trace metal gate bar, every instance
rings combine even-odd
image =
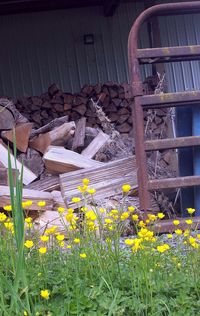
[[[200,13],[200,2],[194,1],[188,2],[156,5],[143,11],[136,20],[131,29],[128,42],[128,53],[132,96],[133,98],[132,111],[135,133],[135,149],[138,175],[138,179],[140,206],[141,210],[148,211],[151,207],[150,191],[160,189],[193,186],[200,185],[200,176],[193,176],[173,178],[169,179],[149,180],[148,175],[146,156],[146,152],[150,150],[157,150],[165,148],[177,148],[200,145],[200,136],[194,136],[171,139],[154,140],[145,142],[144,135],[143,112],[144,108],[156,108],[181,106],[189,104],[200,104],[200,92],[194,91],[180,93],[170,93],[164,94],[143,96],[143,86],[140,73],[140,64],[164,62],[170,62],[190,60],[196,60],[200,59],[200,45],[171,47],[144,49],[138,49],[138,36],[141,25],[150,18],[154,16]]]

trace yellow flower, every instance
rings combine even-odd
[[[58,243],[61,248],[64,248],[65,245],[64,241],[59,241]]]
[[[145,222],[141,220],[141,222],[140,220],[138,226],[141,227],[145,227],[147,225],[144,223]]]
[[[134,239],[125,239],[125,241],[124,241],[126,245],[131,246],[134,244]]]
[[[80,243],[80,239],[79,238],[75,238],[74,241],[74,243],[79,244]]]
[[[57,240],[59,241],[63,241],[65,237],[63,234],[58,234],[56,237]]]
[[[173,223],[176,227],[177,226],[180,224],[180,221],[178,220],[174,220]]]
[[[180,229],[176,229],[175,231],[176,235],[182,235],[182,230]]]
[[[127,193],[131,190],[131,186],[128,184],[124,184],[123,186],[122,184],[122,189],[123,193]]]
[[[62,214],[65,210],[65,208],[63,207],[58,207],[57,210],[59,214]]]
[[[129,212],[134,212],[135,211],[135,207],[133,206],[129,206],[128,208]]]
[[[86,186],[89,184],[90,180],[88,178],[84,178],[82,181],[83,185],[87,185]]]
[[[3,208],[4,210],[10,212],[8,211],[12,211],[12,209],[11,205],[5,205]]]
[[[104,208],[100,208],[99,211],[101,213],[105,213],[106,211],[106,209]]]
[[[71,201],[74,203],[77,203],[81,201],[81,198],[79,197],[73,197]]]
[[[77,189],[82,193],[86,192],[86,191],[88,187],[85,185],[81,186],[77,186]]]
[[[165,217],[165,214],[161,212],[157,214],[157,216],[160,220],[161,219]]]
[[[33,202],[32,200],[28,200],[24,203],[26,203],[26,206],[30,206],[34,203]]]
[[[23,315],[25,316],[29,316],[28,315],[27,311],[24,311]]]
[[[174,236],[172,234],[167,234],[168,239],[170,239]]]
[[[97,217],[95,213],[93,210],[90,210],[86,212],[85,215],[86,219],[89,220],[94,221],[98,218]]]
[[[2,222],[6,220],[7,216],[2,212],[0,212],[0,222]]]
[[[127,212],[123,212],[120,217],[120,218],[123,222],[125,220],[129,217],[129,213]]]
[[[46,202],[44,201],[40,201],[36,204],[40,207],[42,207],[46,205]]]
[[[164,245],[157,246],[157,251],[161,253],[162,253],[170,249],[169,245],[167,244],[162,244]]]
[[[11,222],[5,222],[4,224],[5,228],[13,233],[14,233],[14,224]]]
[[[45,230],[45,234],[48,235],[54,234],[56,232],[57,226],[52,226],[52,227]]]
[[[185,238],[186,237],[189,236],[190,232],[189,228],[188,230],[187,228],[184,233]]]
[[[92,188],[88,188],[87,190],[87,194],[88,193],[92,195],[96,193],[96,189]]]
[[[43,235],[41,237],[40,235],[40,239],[42,242],[46,242],[49,241],[49,236]]]
[[[187,212],[191,215],[195,212],[195,209],[193,208],[187,208]]]
[[[185,220],[186,224],[190,225],[194,222],[190,219],[186,219],[188,220]]]
[[[45,254],[47,252],[47,248],[45,247],[40,247],[39,250],[40,255],[41,254]]]
[[[71,245],[67,245],[66,247],[67,249],[71,249],[73,247]]]
[[[83,259],[87,257],[86,253],[80,253],[80,258],[82,258]]]
[[[200,234],[197,234],[197,239],[200,240]]]
[[[74,209],[72,208],[68,208],[67,211],[68,214],[72,214],[74,211]]]
[[[155,221],[157,218],[157,216],[153,214],[149,214],[147,215],[149,220],[151,221]]]
[[[27,223],[31,223],[32,222],[32,218],[31,217],[27,217],[26,219],[25,217],[25,222]]]
[[[31,240],[26,240],[26,242],[24,244],[25,247],[29,249],[33,247],[34,246],[34,242]]]
[[[41,290],[40,292],[40,296],[43,298],[48,300],[50,295],[50,293],[46,288],[45,290]]]
[[[83,212],[85,212],[89,209],[86,207],[81,207],[81,211]]]
[[[105,221],[106,224],[110,224],[113,223],[113,220],[109,218],[106,218]]]

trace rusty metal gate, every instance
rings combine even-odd
[[[151,209],[150,191],[168,188],[179,188],[200,185],[200,176],[193,176],[148,180],[148,174],[146,156],[146,152],[164,149],[170,149],[194,146],[200,146],[200,136],[193,136],[144,141],[143,109],[149,109],[173,107],[195,104],[200,104],[200,91],[192,91],[151,95],[143,95],[143,86],[140,73],[140,64],[186,61],[196,60],[200,59],[200,45],[190,46],[163,47],[159,48],[138,49],[138,37],[140,28],[143,23],[153,16],[200,13],[200,2],[194,1],[188,2],[156,5],[142,12],[133,25],[129,34],[128,47],[128,53],[130,73],[131,89],[131,94],[133,98],[132,111],[133,120],[135,132],[135,149],[137,166],[140,206],[141,210],[147,211]]]

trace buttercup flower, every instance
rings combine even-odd
[[[193,208],[187,208],[187,212],[191,215],[195,212],[195,209]]]
[[[58,213],[62,214],[65,210],[65,208],[63,207],[58,207],[57,209]]]
[[[87,257],[86,253],[80,253],[80,258],[82,258],[83,259]]]
[[[44,242],[50,241],[49,240],[49,236],[43,235],[41,237],[40,235],[40,240]]]
[[[47,252],[47,248],[45,247],[40,247],[39,250],[40,255],[41,254],[45,254]]]
[[[5,221],[7,217],[4,213],[0,212],[0,222],[1,222]]]
[[[57,240],[59,241],[63,241],[65,237],[63,234],[58,234],[56,237]]]
[[[134,221],[138,221],[139,218],[137,214],[133,214],[135,215],[132,215],[132,220]]]
[[[84,178],[82,181],[83,185],[87,185],[86,186],[89,184],[90,180],[88,178]]]
[[[190,225],[194,222],[190,219],[186,219],[188,220],[185,220],[186,224]]]
[[[5,205],[3,208],[4,210],[10,212],[8,211],[12,211],[12,206],[10,205]]]
[[[40,292],[40,296],[43,298],[48,300],[50,295],[50,293],[46,288],[45,290],[41,290]]]
[[[164,245],[157,246],[157,251],[161,253],[162,253],[170,249],[169,245],[167,244],[162,244]]]
[[[175,231],[176,235],[181,235],[182,234],[182,230],[180,229],[176,229]]]
[[[176,227],[177,226],[180,224],[180,221],[178,220],[174,220],[173,223]]]
[[[126,184],[122,185],[122,190],[124,193],[128,193],[131,189],[131,186],[129,184]]]
[[[165,214],[160,212],[160,213],[157,214],[157,216],[160,220],[161,219],[165,217]]]
[[[120,217],[120,218],[123,222],[125,220],[129,217],[129,213],[127,212],[123,212]]]
[[[71,201],[74,203],[77,203],[81,201],[81,198],[79,197],[73,197]]]
[[[40,207],[42,207],[46,205],[46,202],[44,201],[40,201],[36,204]]]
[[[34,242],[31,240],[26,240],[24,244],[25,247],[29,249],[33,247],[34,246]]]
[[[74,241],[74,243],[79,244],[80,243],[80,239],[79,238],[75,238]]]
[[[92,195],[96,193],[96,189],[92,188],[88,188],[87,190],[87,194],[88,193]]]

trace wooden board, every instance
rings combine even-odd
[[[83,117],[77,122],[76,127],[74,137],[72,145],[72,150],[77,150],[75,149],[82,148],[84,145],[85,138],[86,124],[86,117]]]
[[[43,157],[47,170],[53,174],[58,174],[72,171],[80,169],[85,168],[93,167],[103,165],[103,163],[90,159],[70,150],[66,150],[64,147],[56,146],[49,146],[49,147]]]
[[[88,168],[72,172],[66,173],[60,176],[61,192],[65,202],[68,206],[72,207],[76,206],[71,202],[72,197],[77,196],[82,198],[82,194],[78,191],[77,186],[81,185],[82,178],[88,178],[90,181],[91,187],[95,188],[97,191],[94,196],[95,200],[101,201],[105,198],[117,195],[121,193],[121,188],[124,183],[129,183],[133,189],[137,188],[136,164],[134,156],[107,163],[101,166]],[[79,205],[83,205],[84,201],[82,199]]]
[[[95,155],[103,145],[105,145],[108,140],[109,140],[110,136],[106,134],[101,131],[99,133],[92,141],[81,153],[84,156],[89,158],[93,158]]]
[[[60,189],[59,176],[54,176],[52,175],[33,182],[25,187],[28,189],[32,189],[41,191],[45,191],[50,192],[54,190],[58,190]]]
[[[53,210],[54,201],[52,196],[51,193],[38,191],[36,190],[23,189],[23,201],[31,200],[33,202],[32,205],[25,207],[29,210],[42,210],[40,211],[49,210]],[[0,207],[2,207],[11,203],[10,200],[10,190],[8,186],[0,186]],[[36,204],[40,201],[45,201],[47,205],[40,207]]]
[[[8,150],[5,144],[0,140],[0,161],[3,165],[4,167],[8,168]],[[30,170],[25,166],[23,168],[23,182],[26,186],[27,185],[33,181],[37,178],[37,175],[36,175]],[[13,155],[14,154],[10,154],[11,161],[11,165],[14,170],[15,168],[15,159]],[[17,159],[16,161],[16,166],[19,171],[19,172],[21,175],[22,165]]]

